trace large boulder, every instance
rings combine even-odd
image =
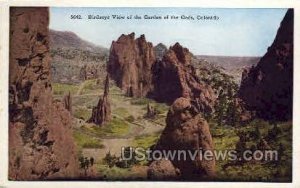
[[[240,98],[244,101],[248,109],[256,111],[256,113],[259,117],[272,120],[288,120],[292,118],[293,100],[293,36],[294,14],[292,9],[289,9],[280,25],[275,39],[272,45],[268,49],[267,53],[262,57],[257,65],[249,70],[245,70],[243,73],[241,85],[238,94]]]
[[[146,41],[145,36],[141,35],[139,38],[135,39],[135,35],[136,34],[132,33],[128,35],[121,35],[117,41],[113,41],[111,46],[109,60],[107,69],[112,79],[116,81],[117,86],[121,88],[127,95],[132,97],[136,97],[147,96],[148,92],[152,90],[152,75],[151,68],[155,61],[155,54],[153,48],[152,43]]]
[[[10,8],[10,52],[9,71],[10,71],[9,82],[9,180],[31,180],[54,179],[65,179],[77,177],[79,173],[79,166],[77,162],[75,146],[72,136],[71,119],[70,113],[66,110],[61,102],[54,101],[52,97],[52,90],[50,78],[50,66],[49,43],[48,27],[49,23],[49,13],[48,8],[37,8]]]
[[[209,125],[199,112],[196,106],[191,103],[190,99],[184,98],[178,98],[172,105],[168,113],[166,121],[167,124],[159,140],[153,150],[158,150],[164,152],[177,152],[178,156],[173,158],[169,158],[173,165],[180,170],[181,178],[184,179],[200,180],[202,179],[213,178],[215,175],[215,159],[214,155],[210,158],[202,158],[199,152],[209,151],[213,153],[214,146],[211,134],[210,135]],[[186,159],[180,158],[178,151],[183,150],[186,152]],[[196,151],[198,152],[194,159],[190,156],[189,151],[192,155]]]
[[[179,170],[174,167],[172,163],[172,162],[167,159],[160,159],[162,160],[153,161],[150,165],[147,171],[147,175],[149,180],[150,180],[169,181],[178,179],[180,174]]]

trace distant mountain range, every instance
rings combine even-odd
[[[216,66],[223,68],[226,73],[233,76],[238,84],[240,84],[242,73],[245,68],[247,68],[252,67],[252,66],[257,64],[260,59],[260,57],[247,57],[227,56],[214,56],[200,55],[196,55],[197,59],[208,62],[209,63]]]
[[[50,40],[50,46],[52,49],[63,48],[69,48],[85,50],[93,52],[97,52],[99,53],[103,52],[104,53],[108,53],[108,49],[104,47],[100,46],[84,40],[74,33],[69,31],[62,31],[50,30],[49,34]]]

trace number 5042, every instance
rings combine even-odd
[[[82,15],[71,15],[71,19],[82,19],[81,16]]]

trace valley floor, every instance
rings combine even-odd
[[[120,89],[111,83],[109,96],[111,101],[112,113],[112,120],[101,127],[86,122],[91,116],[93,106],[97,104],[100,96],[103,92],[103,80],[88,80],[77,85],[53,83],[53,93],[56,99],[62,99],[63,95],[70,91],[72,95],[73,115],[73,129],[74,137],[78,150],[79,157],[93,158],[95,162],[91,171],[100,179],[109,180],[147,180],[147,161],[143,161],[133,165],[128,168],[122,168],[115,166],[110,167],[104,159],[108,154],[118,157],[121,153],[121,148],[130,146],[148,148],[155,144],[165,126],[165,118],[170,106],[145,98],[130,98],[123,95]],[[271,148],[278,149],[280,145],[285,149],[282,160],[277,162],[271,161],[252,161],[241,163],[234,163],[227,160],[217,161],[217,177],[216,181],[280,181],[287,182],[291,181],[292,165],[292,122],[279,122],[278,126],[281,131],[279,135],[274,139],[268,142]],[[234,149],[239,140],[237,132],[240,131],[246,134],[254,131],[257,126],[263,136],[267,136],[273,125],[261,120],[254,120],[248,124],[241,126],[234,127],[226,126],[219,126],[213,121],[209,122],[216,150],[223,150]],[[145,118],[148,102],[158,111],[158,115],[151,119]],[[257,144],[258,140],[247,139],[247,148]]]

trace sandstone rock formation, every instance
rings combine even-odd
[[[263,118],[277,120],[287,120],[292,118],[293,96],[293,32],[294,16],[293,11],[291,8],[286,14],[279,28],[275,39],[272,45],[268,49],[267,53],[260,60],[256,67],[253,67],[249,70],[244,72],[242,79],[241,86],[239,90],[239,96],[246,104],[248,109],[255,110],[257,115]]]
[[[104,78],[103,76],[104,72],[103,74],[103,68],[105,71],[106,67],[105,66],[100,64],[101,65],[97,64],[99,65],[91,64],[87,64],[83,65],[80,69],[79,76],[80,80],[84,80],[83,81],[92,79],[96,79],[100,77]]]
[[[185,150],[187,154],[186,160],[183,160],[182,155],[180,160],[177,156],[173,159],[170,159],[173,165],[180,170],[181,176],[182,179],[197,180],[202,179],[211,178],[215,176],[215,160],[214,156],[210,159],[201,158],[200,153],[197,153],[195,160],[189,157],[188,152],[193,152],[198,150],[206,151],[210,150],[212,152],[214,146],[208,123],[203,118],[196,106],[192,104],[190,100],[185,98],[181,97],[174,102],[171,107],[168,113],[166,121],[167,125],[162,134],[159,140],[154,148],[161,151],[165,150],[165,152],[172,151],[178,152],[180,150]]]
[[[67,109],[72,115],[72,97],[70,91],[68,94],[64,96],[63,101],[65,109]]]
[[[214,92],[210,86],[200,81],[196,74],[196,70],[192,64],[193,55],[188,49],[183,47],[178,42],[167,51],[163,53],[162,59],[158,58],[156,59],[152,44],[146,41],[144,35],[137,39],[134,38],[134,33],[127,35],[122,35],[117,41],[112,43],[108,65],[108,72],[110,73],[111,77],[122,90],[126,92],[128,96],[136,96],[134,97],[145,96],[150,97],[160,102],[173,103],[178,97],[186,97],[195,100],[201,107],[202,112],[209,112],[213,111],[214,103],[216,99]]]
[[[156,110],[152,105],[148,103],[147,106],[147,113],[145,115],[146,118],[154,118],[157,114]]]
[[[162,160],[155,161],[151,163],[147,171],[147,176],[149,180],[166,181],[176,180],[179,179],[179,174],[180,176],[178,169],[177,169],[173,166],[172,162],[166,159],[160,159]]]
[[[111,119],[111,110],[109,98],[108,93],[109,95],[109,77],[107,74],[105,82],[104,94],[100,98],[97,106],[93,108],[92,112],[92,116],[89,120],[88,122],[94,123],[98,125],[102,125],[106,122],[110,121]]]
[[[47,8],[10,8],[10,56],[9,69],[10,73],[9,80],[9,180],[31,180],[54,179],[65,179],[77,177],[79,171],[77,162],[75,146],[72,136],[70,113],[66,110],[61,102],[55,102],[52,97],[50,77],[50,66],[49,43],[48,31],[49,15]]]
[[[183,47],[178,43],[177,43],[169,49],[166,53],[161,61],[156,62],[153,68],[153,81],[154,87],[153,96],[157,101],[170,103],[174,102],[177,98],[181,97],[190,98],[196,101],[201,107],[201,111],[211,112],[213,109],[214,103],[216,99],[214,92],[210,86],[204,83],[199,81],[195,69],[191,63],[193,55],[188,49]]]
[[[121,35],[117,41],[113,41],[111,46],[109,59],[108,64],[108,71],[112,79],[116,81],[117,86],[121,88],[129,96],[134,97],[147,96],[148,92],[152,90],[152,75],[151,68],[155,61],[155,55],[153,50],[152,43],[147,42],[144,35],[141,35],[139,38],[135,39],[135,35],[136,34],[132,33],[128,35]]]

